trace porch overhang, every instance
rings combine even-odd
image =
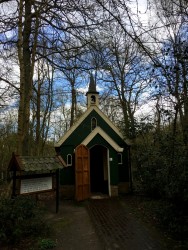
[[[98,134],[106,140],[116,151],[120,153],[123,152],[124,148],[122,148],[107,134],[98,126],[99,127],[97,127],[83,140],[81,144],[85,145],[86,147],[92,139]]]

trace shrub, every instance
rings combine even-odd
[[[176,204],[171,202],[172,201],[161,201],[158,206],[158,209],[155,210],[156,217],[159,219],[161,225],[163,225],[168,232],[176,239],[184,241],[185,240],[187,240],[188,232],[187,220],[187,216],[183,210],[180,204]]]
[[[187,221],[188,217],[188,184],[188,158],[187,147],[182,139],[182,137],[173,133],[169,129],[164,130],[157,134],[150,135],[145,142],[140,141],[136,149],[135,172],[133,173],[134,179],[138,182],[138,186],[143,193],[153,198],[161,199],[163,201],[161,207],[158,209],[157,214],[161,224],[163,224],[169,232],[173,234],[177,239],[183,240],[187,239],[188,231]]]
[[[12,243],[19,242],[23,238],[29,236],[35,236],[42,232],[47,231],[47,226],[44,221],[43,216],[41,216],[41,210],[37,204],[35,200],[29,197],[19,196],[13,199],[2,199],[0,202],[0,242]]]
[[[40,239],[38,243],[39,248],[40,250],[51,249],[55,247],[56,245],[56,243],[51,239]]]

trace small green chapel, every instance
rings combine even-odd
[[[60,139],[55,145],[55,150],[66,162],[66,167],[61,170],[60,177],[60,185],[61,195],[67,197],[74,198],[79,201],[90,198],[94,194],[104,194],[110,196],[117,196],[122,193],[128,193],[130,190],[131,177],[130,156],[130,147],[118,129],[110,120],[99,108],[99,92],[96,91],[96,84],[93,77],[91,75],[87,97],[87,109],[85,112],[76,122]]]

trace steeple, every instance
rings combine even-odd
[[[95,93],[96,91],[96,83],[95,83],[93,75],[91,73],[90,78],[90,80],[88,92],[90,92]]]
[[[92,74],[90,76],[89,88],[87,94],[86,92],[87,100],[87,105],[88,109],[91,105],[93,105],[99,106],[99,92],[96,91],[96,83]]]

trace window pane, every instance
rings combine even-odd
[[[92,118],[91,123],[91,130],[94,130],[95,129],[97,125],[97,121],[96,118]]]
[[[118,164],[122,164],[122,154],[120,153],[118,153]]]
[[[72,156],[73,155],[69,154],[67,156],[67,166],[71,166],[72,164]]]

